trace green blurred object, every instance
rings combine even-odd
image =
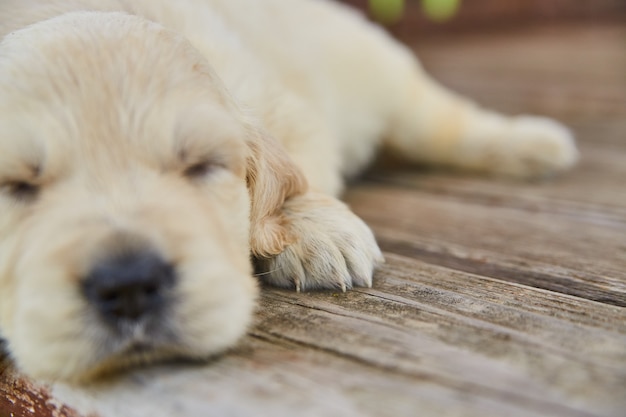
[[[369,8],[373,17],[382,23],[389,24],[396,22],[402,17],[405,6],[405,0],[369,0]]]
[[[460,0],[422,0],[422,7],[427,17],[432,20],[438,22],[442,22],[448,20],[454,16],[458,10],[461,2]]]

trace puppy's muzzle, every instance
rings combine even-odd
[[[94,307],[104,320],[113,325],[130,324],[156,317],[166,308],[170,298],[169,294],[176,283],[174,267],[157,254],[150,251],[139,251],[115,256],[98,262],[83,281],[82,287],[83,293],[90,304]]]

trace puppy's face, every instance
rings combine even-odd
[[[249,263],[249,198],[246,186],[247,129],[236,109],[205,62],[183,40],[157,26],[126,15],[78,13],[53,19],[9,35],[0,47],[0,329],[18,366],[34,376],[55,379],[80,379],[131,363],[173,356],[204,357],[229,347],[245,331],[252,313],[256,290]]]

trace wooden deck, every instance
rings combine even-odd
[[[135,371],[111,382],[80,390],[61,385],[44,387],[18,376],[7,361],[0,365],[0,416],[273,416],[495,416],[626,416],[626,25],[597,25],[521,29],[504,33],[411,41],[426,67],[448,85],[490,106],[513,113],[532,112],[553,116],[571,125],[578,136],[583,160],[573,172],[545,183],[514,183],[396,166],[371,172],[345,196],[348,202],[375,230],[388,262],[376,275],[373,288],[340,293],[303,293],[268,289],[263,292],[255,326],[235,351],[208,365],[163,365]]]

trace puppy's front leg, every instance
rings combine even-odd
[[[354,286],[371,286],[373,270],[383,259],[372,232],[348,207],[333,197],[311,191],[302,173],[289,157],[281,145],[270,135],[258,132],[251,137],[248,176],[248,184],[251,201],[251,217],[250,243],[260,279],[272,285],[300,290],[323,288],[345,290]]]

